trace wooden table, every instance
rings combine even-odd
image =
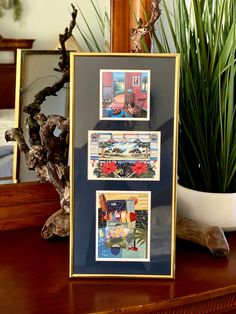
[[[0,313],[9,314],[79,313],[169,313],[223,313],[228,310],[236,314],[236,234],[232,233],[227,235],[231,250],[230,258],[218,259],[213,257],[205,248],[182,241],[177,241],[176,280],[171,280],[97,279],[82,279],[74,280],[68,278],[69,268],[69,239],[51,240],[42,240],[40,233],[40,227],[35,227],[1,231],[0,240]]]

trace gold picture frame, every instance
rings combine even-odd
[[[29,115],[23,111],[24,107],[30,104],[34,101],[34,96],[42,89],[55,83],[61,79],[61,72],[54,70],[58,67],[58,63],[60,60],[60,50],[44,50],[22,49],[17,49],[16,89],[15,104],[16,112],[16,127],[21,128],[25,137],[27,144],[29,140],[26,121]],[[41,106],[41,112],[45,114],[45,115],[56,114],[68,117],[69,111],[69,82],[58,92],[56,96],[47,97]],[[13,176],[14,182],[28,182],[37,181],[36,175],[35,171],[30,171],[27,167],[25,160],[24,153],[20,151],[17,145],[15,145],[14,155]]]
[[[70,278],[86,277],[174,278],[175,274],[176,176],[177,160],[178,101],[179,79],[179,54],[139,54],[117,53],[104,54],[90,53],[71,53],[70,108],[71,115],[70,146],[71,217],[70,226]],[[102,69],[121,70],[132,70],[132,74],[147,69],[151,72],[150,91],[150,119],[146,121],[129,121],[125,119],[109,120],[100,120],[99,109],[100,90],[100,73]],[[155,175],[157,161],[160,165],[158,180],[145,180],[147,176]],[[160,150],[157,159],[153,161],[149,150]],[[87,163],[89,158],[94,160],[94,166]],[[89,172],[94,171],[96,178],[90,176]],[[157,140],[161,146],[153,146]],[[114,180],[118,175],[122,179]],[[120,92],[125,94],[125,88]],[[153,140],[146,139],[153,136]],[[145,206],[139,207],[142,202]]]

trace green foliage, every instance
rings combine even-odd
[[[14,19],[15,21],[19,21],[20,20],[22,16],[23,8],[20,0],[14,0],[12,5],[11,7],[13,10],[14,15]],[[0,17],[4,16],[4,10],[8,9],[2,4],[2,6],[0,3]]]
[[[148,211],[146,210],[137,210],[136,213],[137,214],[136,227],[138,229],[143,229],[147,230],[148,226]]]
[[[166,0],[162,0],[163,6],[162,15],[166,15],[168,28],[165,26],[162,19],[157,21],[158,32],[152,37],[159,52],[170,52],[170,41],[166,35],[170,32],[176,51],[181,53],[180,81],[179,124],[179,146],[178,169],[179,183],[186,187],[203,191],[214,192],[236,192],[236,107],[235,103],[236,41],[236,5],[235,0],[190,0],[190,8],[187,8],[187,0],[176,0],[173,5],[174,11],[173,17],[166,6]]]
[[[140,210],[136,211],[137,215],[137,219],[136,223],[135,234],[134,233],[135,240],[139,246],[144,245],[146,245],[146,249],[147,251],[148,229],[148,211],[146,210]],[[147,252],[146,253],[147,255]]]
[[[14,20],[16,21],[20,20],[20,19],[22,15],[23,10],[22,5],[20,1],[21,0],[14,0],[14,5],[13,3],[14,9]]]
[[[123,94],[125,90],[124,85],[122,85],[116,84],[115,87],[114,95],[115,94],[114,96],[121,94]]]
[[[147,234],[147,229],[144,224],[143,227],[144,228],[136,228],[135,231],[135,238],[136,242],[140,245],[146,244],[147,242],[148,232]]]
[[[79,15],[78,17],[84,22],[84,26],[82,27],[80,23],[76,22],[76,26],[89,52],[102,52],[106,49],[100,45],[99,44],[99,39],[95,37],[94,33],[89,24],[80,6],[77,3],[77,7]],[[105,11],[103,14],[96,0],[90,0],[91,8],[91,13],[92,11],[97,22],[97,26],[100,32],[99,33],[104,40],[104,44],[105,42],[106,32],[106,28],[108,33],[110,33],[110,19],[108,13]]]

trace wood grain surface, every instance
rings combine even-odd
[[[112,52],[131,52],[132,48],[132,45],[130,37],[130,31],[132,27],[137,27],[136,19],[142,18],[145,23],[146,21],[145,16],[144,9],[148,12],[150,12],[151,4],[151,0],[142,0],[142,6],[140,0],[130,0],[130,2],[133,6],[133,13],[130,7],[129,1],[125,0],[112,0],[111,13],[112,19],[111,28],[111,48]],[[150,45],[150,42],[147,43]]]
[[[1,249],[0,260],[0,313],[9,314],[16,313],[21,314],[42,314],[57,313],[61,314],[82,313],[166,313],[221,313],[236,310],[236,233],[227,234],[229,243],[232,249],[228,259],[216,259],[204,248],[182,240],[177,241],[176,280],[116,279],[68,279],[69,259],[69,244],[68,239],[52,240],[43,240],[40,235],[40,227],[14,230],[2,231],[0,235],[0,245]]]
[[[42,227],[46,220],[49,216],[60,208],[59,198],[58,194],[52,185],[47,183],[32,182],[34,183],[24,183],[1,185],[0,188],[0,231],[4,230],[28,227],[33,226],[40,226]]]

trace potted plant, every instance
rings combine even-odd
[[[159,52],[171,52],[170,45],[174,44],[174,50],[181,53],[179,115],[179,145],[178,168],[178,210],[180,214],[207,224],[220,226],[225,230],[236,230],[236,118],[235,91],[236,53],[236,6],[234,0],[224,0],[217,2],[213,0],[176,0],[174,4],[174,11],[173,16],[169,11],[165,0],[162,0],[164,14],[166,18],[166,24],[159,18],[156,32],[153,36],[154,44]],[[209,199],[212,203],[208,203]]]

